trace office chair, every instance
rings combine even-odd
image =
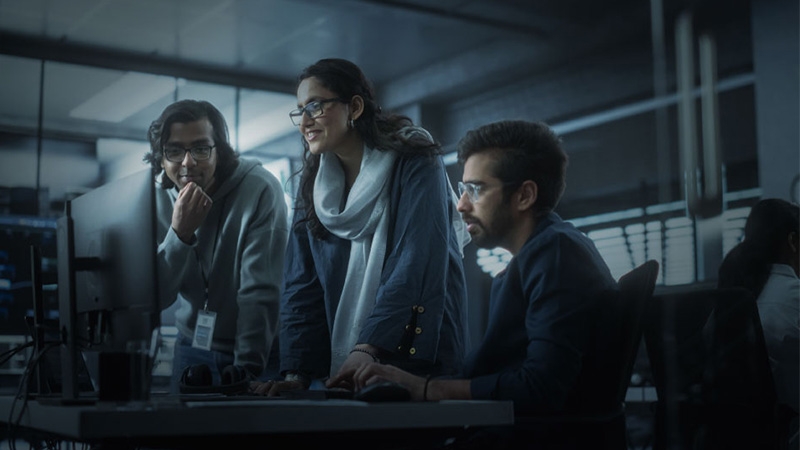
[[[617,388],[614,398],[616,403],[622,404],[626,396],[640,344],[643,338],[643,323],[653,295],[660,267],[658,261],[650,260],[619,278],[620,297],[622,301],[623,326],[622,353],[623,358],[621,362]]]
[[[741,288],[704,288],[655,296],[645,324],[644,338],[657,394],[653,450],[678,449],[780,449],[776,436],[778,407],[755,298],[749,291]]]
[[[617,383],[611,399],[611,405],[618,405],[619,418],[622,428],[622,434],[619,433],[613,448],[628,448],[627,429],[625,415],[625,400],[640,345],[643,338],[643,324],[645,316],[652,298],[660,268],[659,262],[653,260],[649,260],[621,277],[618,282],[620,294],[621,331],[622,329],[620,359],[615,366],[617,368],[616,377]]]
[[[553,448],[592,448],[612,450],[627,450],[628,445],[625,410],[625,400],[643,332],[643,321],[655,288],[660,266],[656,260],[649,260],[620,277],[618,284],[619,290],[602,309],[603,319],[596,321],[596,336],[603,336],[608,339],[596,339],[597,345],[602,346],[595,359],[584,361],[586,369],[578,381],[578,388],[575,396],[582,404],[591,405],[585,413],[572,414],[547,418],[537,417],[518,417],[516,423],[532,427],[550,427],[554,430],[550,434],[554,436]]]

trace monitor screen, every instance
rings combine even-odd
[[[62,360],[68,372],[76,369],[80,352],[93,351],[110,354],[130,352],[149,353],[156,343],[160,312],[158,298],[155,188],[151,172],[147,169],[112,181],[65,203],[65,215],[57,221],[58,260],[59,318],[66,337]]]

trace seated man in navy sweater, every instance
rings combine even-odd
[[[426,378],[410,374],[390,365],[371,364],[355,372],[356,389],[384,380],[400,383],[410,391],[412,400],[476,399],[513,400],[516,417],[574,414],[593,410],[585,385],[592,377],[589,361],[598,359],[604,348],[599,314],[604,310],[603,301],[618,292],[617,284],[592,241],[572,225],[564,221],[553,211],[565,188],[567,157],[556,134],[544,124],[524,121],[503,121],[483,126],[469,132],[460,142],[458,157],[464,168],[458,207],[474,243],[483,248],[503,247],[513,255],[508,267],[493,280],[485,335],[469,355],[462,377]],[[485,430],[463,443],[463,448],[479,448],[488,444],[493,448],[530,445],[552,439],[557,447],[570,447],[569,438],[554,437],[554,426],[513,430],[501,429],[489,434]],[[328,384],[335,385],[337,380],[332,378]]]

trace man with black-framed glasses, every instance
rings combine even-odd
[[[273,376],[268,365],[278,327],[278,307],[288,226],[287,208],[280,182],[257,161],[240,157],[228,141],[228,130],[224,118],[217,108],[205,101],[183,100],[169,105],[151,125],[148,134],[150,150],[143,159],[150,164],[157,185],[156,194],[159,238],[158,257],[162,307],[166,308],[176,301],[175,324],[179,332],[175,345],[170,392],[175,393],[187,388],[225,389],[224,384],[238,384],[245,389],[251,379]]]

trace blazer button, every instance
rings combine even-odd
[[[422,306],[418,306],[417,308],[417,312],[420,313],[424,313],[424,309],[426,309]]]
[[[415,333],[419,335],[420,333],[421,335],[422,331],[421,327],[417,327],[415,330]]]
[[[412,348],[409,349],[409,354],[414,355],[416,353],[416,349],[412,347]]]

